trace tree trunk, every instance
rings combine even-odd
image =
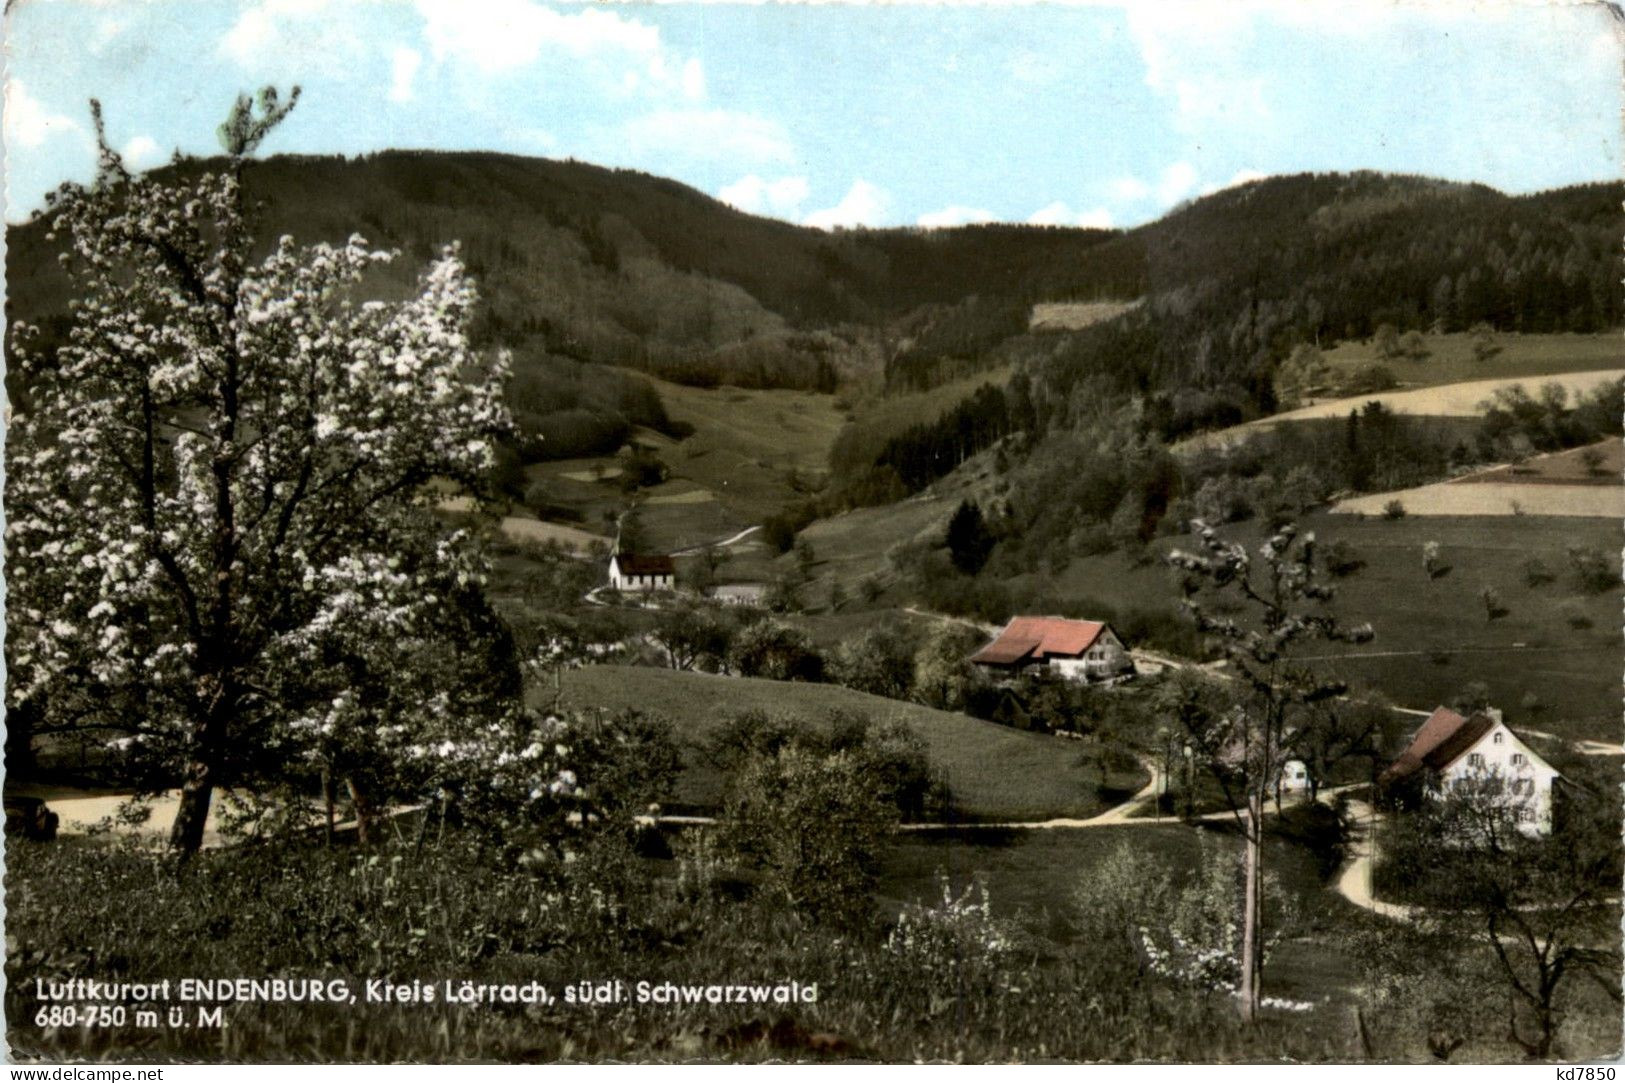
[[[328,847],[332,846],[334,837],[335,815],[335,797],[330,771],[324,768],[321,775],[321,786],[325,812],[325,825],[324,844]]]
[[[212,767],[200,756],[189,763],[170,837],[170,850],[183,862],[195,854],[201,846],[205,827],[211,806],[214,786]]]
[[[1240,987],[1240,1010],[1244,1022],[1252,1023],[1256,1020],[1259,1000],[1261,907],[1260,903],[1261,875],[1261,827],[1263,795],[1256,786],[1249,793],[1246,832],[1244,910]]]
[[[1548,998],[1537,1006],[1537,1019],[1540,1029],[1539,1037],[1534,1052],[1533,1059],[1544,1060],[1548,1058],[1554,1045],[1557,1027],[1557,1018]]]
[[[347,778],[346,783],[357,825],[357,843],[363,846],[369,843],[372,812],[370,801],[364,791],[353,778]]]
[[[230,699],[217,693],[208,704],[206,714],[196,731],[194,750],[189,760],[177,810],[170,834],[170,850],[183,863],[200,849],[211,806],[221,742],[228,718]]]

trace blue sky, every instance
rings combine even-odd
[[[305,98],[263,151],[355,154],[391,147],[482,149],[579,159],[668,175],[750,211],[819,226],[946,224],[993,220],[1125,226],[1152,219],[1183,200],[1262,174],[1373,168],[1482,181],[1514,193],[1621,175],[1621,25],[1600,5],[1554,2],[1224,0],[970,6],[763,3],[549,4],[520,0],[16,0],[8,19],[4,130],[8,221],[26,218],[60,180],[88,178],[93,161],[87,98],[104,101],[111,140],[139,168],[164,162],[175,149],[206,154],[233,95],[266,83],[303,85]]]

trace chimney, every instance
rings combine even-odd
[[[1487,707],[1483,709],[1482,713],[1494,723],[1499,724],[1503,723],[1503,712],[1497,708]]]

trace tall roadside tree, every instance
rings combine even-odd
[[[251,155],[294,105],[269,89],[237,101],[220,130],[225,160],[134,176],[108,146],[97,104],[92,104],[101,156],[95,182],[53,192],[48,212],[75,286],[71,332],[56,348],[30,349],[30,329],[18,328],[12,358],[27,392],[9,425],[6,466],[9,708],[27,707],[44,732],[127,734],[152,786],[182,784],[170,844],[183,857],[199,848],[215,788],[283,780],[311,766],[374,772],[394,749],[405,754],[511,703],[519,690],[510,637],[485,604],[479,564],[460,535],[445,535],[426,512],[426,482],[446,477],[476,488],[493,461],[494,439],[509,427],[503,396],[506,359],[477,357],[465,333],[477,296],[453,248],[439,255],[404,300],[378,302],[380,266],[394,259],[353,236],[345,245],[255,244],[255,214],[243,186]]]
[[[1253,557],[1243,545],[1221,539],[1209,526],[1196,521],[1201,552],[1172,551],[1167,559],[1183,573],[1184,605],[1227,663],[1231,680],[1205,684],[1177,683],[1170,707],[1220,783],[1241,826],[1245,841],[1245,874],[1239,999],[1242,1017],[1251,1023],[1258,1011],[1262,970],[1262,820],[1265,803],[1294,747],[1320,718],[1317,708],[1345,692],[1345,686],[1292,657],[1304,643],[1370,640],[1370,626],[1344,629],[1324,608],[1334,595],[1316,564],[1314,537],[1288,524],[1266,539]]]

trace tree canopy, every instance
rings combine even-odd
[[[136,781],[150,790],[185,783],[171,843],[184,854],[198,847],[214,787],[288,778],[304,766],[363,774],[385,761],[420,753],[517,698],[518,673],[506,629],[484,603],[481,568],[465,535],[443,531],[426,511],[434,478],[477,487],[509,422],[503,399],[505,357],[477,355],[467,333],[477,294],[453,246],[438,254],[406,298],[383,302],[370,292],[372,269],[398,258],[353,236],[344,245],[259,244],[243,178],[250,154],[292,105],[269,91],[237,102],[221,132],[231,156],[221,168],[183,176],[131,173],[107,144],[95,109],[101,163],[91,185],[66,184],[49,199],[53,228],[66,242],[76,298],[71,332],[55,349],[29,350],[29,329],[18,327],[13,357],[30,391],[11,419],[7,451],[8,709],[25,710],[42,731],[127,735]]]

